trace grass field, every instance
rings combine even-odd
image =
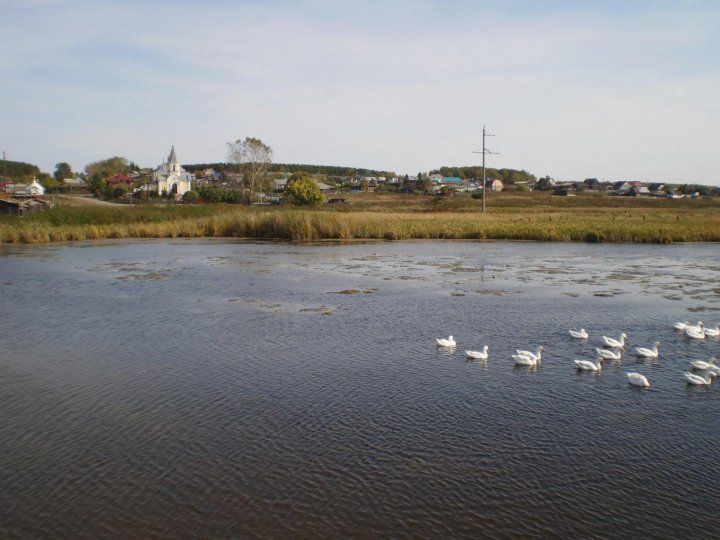
[[[22,217],[4,216],[0,219],[0,244],[57,242],[105,238],[219,237],[293,240],[298,241],[373,239],[399,240],[414,239],[501,239],[547,241],[611,242],[653,242],[658,243],[720,241],[720,199],[638,199],[584,194],[568,198],[533,192],[488,194],[486,213],[481,213],[481,202],[463,194],[446,197],[368,193],[342,196],[348,203],[310,208],[283,206],[199,205],[187,206],[135,205],[59,207],[46,212]]]

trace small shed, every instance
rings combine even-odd
[[[552,193],[553,195],[569,197],[570,196],[576,196],[576,188],[572,185],[564,185],[562,186],[557,186]]]
[[[14,199],[0,199],[0,214],[9,215],[24,215],[41,211],[46,209],[50,206],[45,201],[32,199]]]

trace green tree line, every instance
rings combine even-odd
[[[339,166],[300,164],[271,163],[268,169],[269,173],[287,172],[292,174],[297,173],[302,173],[317,174],[329,176],[342,176],[346,177],[369,176],[376,176],[393,177],[397,175],[391,171],[384,171],[362,168],[358,168]],[[198,164],[184,164],[182,167],[191,172],[201,171],[205,169],[211,168],[218,172],[226,170],[238,172],[238,165],[229,163],[202,163]]]
[[[4,160],[0,166],[0,175],[7,175],[7,179],[14,179],[18,181],[30,180],[40,174],[40,169],[35,165],[28,163],[17,161]]]

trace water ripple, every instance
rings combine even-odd
[[[88,250],[82,247],[14,249],[4,254],[3,301],[17,307],[0,338],[0,481],[0,537],[49,537],[400,537],[544,538],[707,537],[720,476],[714,449],[720,430],[714,412],[720,402],[718,388],[689,388],[681,378],[690,360],[718,355],[719,340],[688,341],[671,328],[698,304],[717,309],[718,254],[707,246],[592,246],[456,242],[292,246],[191,241],[106,243]],[[593,358],[601,336],[628,332],[630,345],[620,363],[605,362],[600,374],[576,372],[573,358]],[[540,345],[547,350],[537,369],[513,368],[512,351]],[[630,350],[659,340],[663,343],[658,361],[636,359]],[[646,373],[653,386],[647,390],[629,387],[624,376],[630,369]],[[467,361],[463,350],[491,346],[488,362]],[[162,271],[168,280],[116,279],[119,273],[143,275]],[[459,341],[456,349],[436,348],[434,338],[451,334]],[[61,283],[51,298],[33,293],[35,285]],[[566,330],[583,326],[591,332],[589,340],[572,340]],[[10,339],[34,327],[33,340]],[[675,285],[681,275],[689,285],[686,293]],[[345,290],[373,291],[366,294],[327,294]],[[303,311],[321,306],[327,317]]]

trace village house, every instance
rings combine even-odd
[[[463,184],[463,180],[459,177],[442,177],[438,184],[443,187],[447,186],[456,188],[460,188]]]
[[[622,196],[625,195],[629,195],[629,192],[634,188],[639,188],[643,184],[639,181],[617,181],[613,185],[614,194]]]
[[[107,179],[107,183],[109,187],[114,188],[120,186],[130,188],[135,180],[131,177],[122,173],[118,173],[113,176]]]
[[[216,185],[220,183],[222,179],[222,174],[212,168],[206,168],[196,174],[195,181],[195,186],[206,185]]]
[[[567,184],[557,185],[553,191],[553,195],[560,196],[576,196],[577,189],[574,183]]]
[[[651,193],[655,195],[664,196],[665,194],[665,185],[662,183],[652,183],[650,184],[649,184],[648,188]]]
[[[485,189],[494,192],[501,192],[504,188],[503,182],[497,178],[493,180],[486,180],[485,185]]]
[[[63,179],[63,182],[66,187],[72,189],[78,189],[85,188],[86,185],[83,179],[78,177],[73,177],[71,178],[67,178]]]
[[[597,178],[586,178],[583,182],[583,183],[586,187],[589,190],[599,190],[601,187],[601,185]]]

